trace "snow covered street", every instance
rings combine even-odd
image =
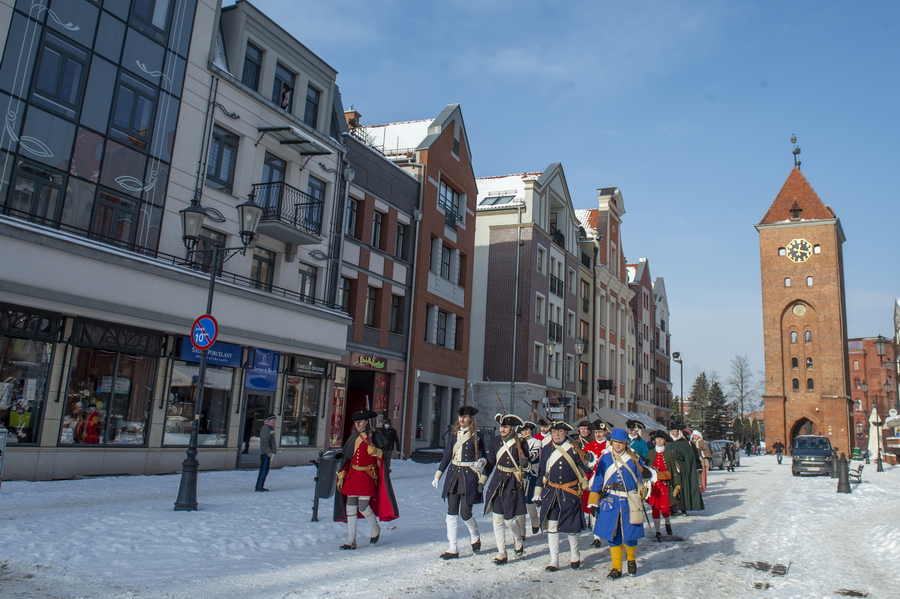
[[[738,472],[710,471],[705,512],[672,519],[674,534],[684,537],[684,542],[658,543],[645,538],[638,546],[638,576],[607,581],[608,549],[589,549],[590,534],[582,536],[582,569],[570,570],[566,542],[562,543],[560,572],[544,572],[548,554],[545,535],[527,538],[525,555],[497,567],[490,518],[478,515],[484,549],[473,557],[460,524],[460,559],[446,562],[437,558],[446,549],[443,501],[430,484],[435,466],[395,460],[391,466],[402,517],[387,524],[376,547],[367,544],[368,524],[359,521],[359,550],[341,552],[337,547],[346,540],[346,525],[330,522],[332,500],[322,500],[318,522],[311,522],[313,466],[273,469],[267,481],[270,493],[253,493],[256,471],[201,472],[199,487],[199,512],[173,512],[180,476],[119,477],[47,482],[4,482],[0,491],[0,594],[4,599],[107,598],[171,598],[432,597],[575,597],[594,590],[602,596],[663,594],[668,597],[715,598],[897,597],[900,593],[900,467],[887,466],[882,474],[870,463],[852,494],[836,494],[837,479],[791,477],[789,459],[780,467],[773,456],[744,457]],[[777,575],[776,564],[787,566],[787,574]]]

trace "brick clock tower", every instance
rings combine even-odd
[[[787,447],[795,436],[802,434],[828,435],[833,445],[849,455],[851,444],[851,405],[848,366],[846,313],[842,256],[842,245],[845,239],[840,222],[831,208],[824,205],[800,170],[797,163],[763,219],[756,227],[759,233],[765,356],[765,393],[764,398],[766,445],[770,448],[779,438]]]

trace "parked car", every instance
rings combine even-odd
[[[710,469],[714,469],[717,468],[721,470],[725,468],[725,460],[724,445],[718,441],[708,441],[707,444],[710,448],[711,453],[710,460],[711,462]]]
[[[828,437],[817,435],[802,435],[794,438],[791,446],[792,460],[792,475],[798,476],[802,474],[825,474],[830,476],[833,470],[832,447]]]
[[[721,445],[723,456],[723,464],[727,465],[727,460],[724,456],[724,450],[726,444],[732,444],[735,442],[728,440],[721,439],[712,441],[714,443]],[[735,445],[735,467],[740,467],[740,455],[742,450],[739,446]]]

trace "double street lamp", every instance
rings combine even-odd
[[[180,211],[183,230],[183,242],[188,251],[189,260],[197,253],[211,253],[209,270],[210,274],[206,310],[205,314],[211,315],[216,277],[220,265],[236,254],[245,255],[247,247],[253,242],[263,210],[254,200],[252,192],[247,201],[237,206],[241,246],[228,248],[216,243],[209,249],[197,249],[201,230],[206,213],[197,200],[193,200],[190,206]],[[199,415],[202,409],[208,349],[201,350],[189,443],[186,453],[186,458],[182,464],[182,472],[179,491],[175,504],[175,511],[196,511],[198,506],[197,495]]]
[[[570,399],[565,396],[566,392],[567,376],[567,362],[573,362],[578,363],[585,349],[585,343],[582,339],[577,339],[574,344],[574,348],[576,356],[573,358],[560,358],[555,360],[551,357],[555,355],[556,345],[553,343],[546,343],[545,350],[548,357],[548,365],[554,363],[563,363],[563,375],[562,394],[560,401],[564,406],[568,405]],[[577,400],[577,389],[575,396]]]

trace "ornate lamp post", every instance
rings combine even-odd
[[[684,409],[683,402],[684,404],[683,383],[683,363],[680,352],[673,352],[672,356],[672,360],[679,364],[680,368],[680,399],[679,403],[680,411],[680,426],[684,426]],[[743,413],[740,417],[743,418]]]
[[[244,255],[248,246],[253,242],[263,209],[253,201],[255,196],[251,193],[247,201],[237,206],[239,219],[241,247],[227,248],[215,243],[211,249],[196,250],[200,233],[206,213],[197,200],[193,200],[189,206],[180,212],[183,230],[183,242],[191,258],[197,253],[211,252],[209,287],[205,314],[211,315],[217,270],[221,264],[237,253]],[[179,490],[174,509],[176,511],[196,511],[198,506],[197,495],[199,415],[202,409],[208,350],[201,351],[194,402],[189,443],[183,464]]]

